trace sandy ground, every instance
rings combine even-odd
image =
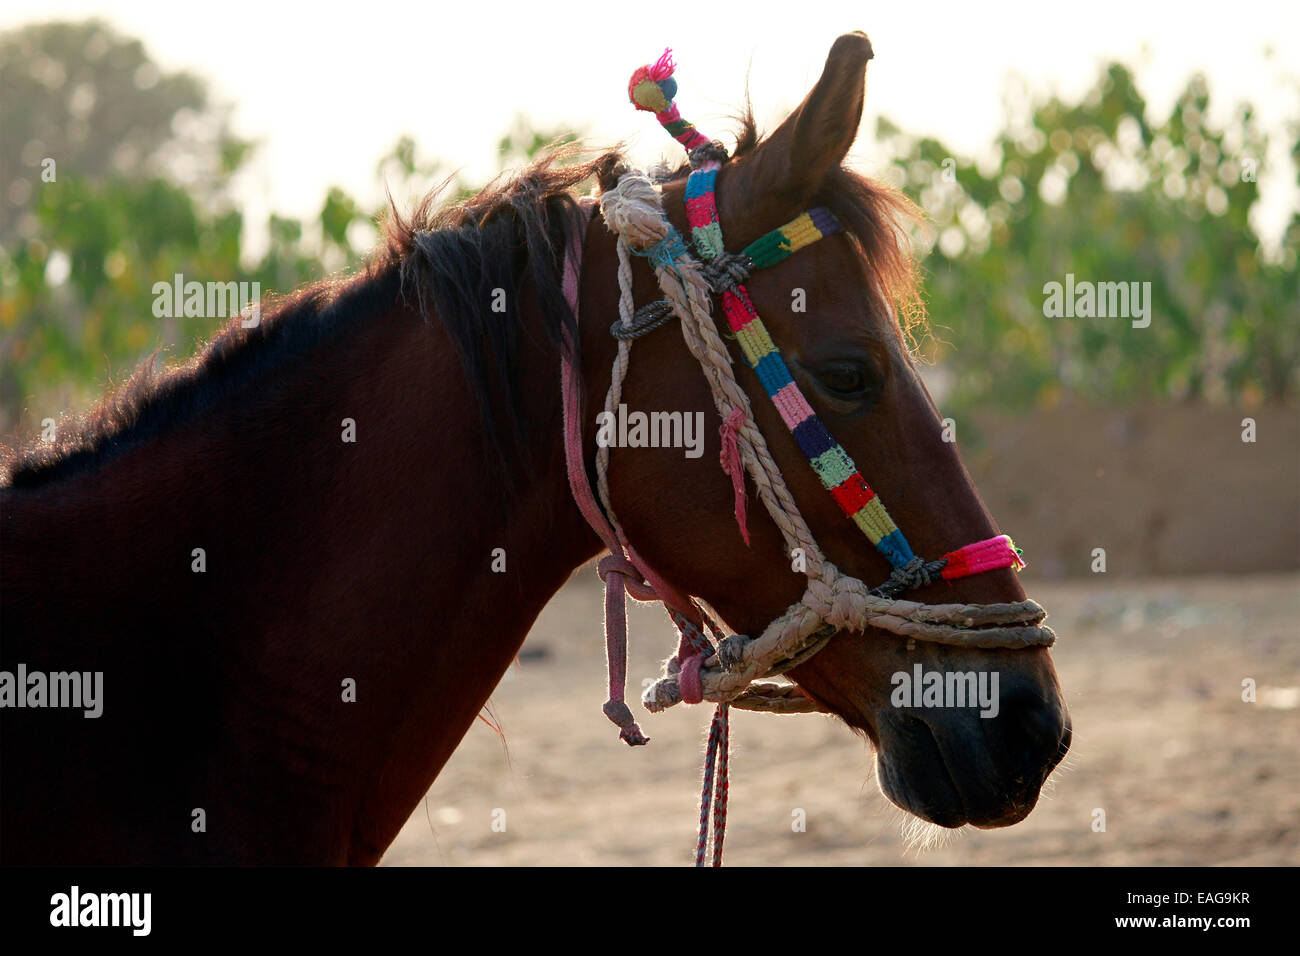
[[[879,793],[870,746],[834,717],[735,714],[727,860],[730,865],[969,865],[1300,864],[1300,575],[1270,574],[1245,577],[1150,579],[1126,583],[1099,574],[1095,580],[1025,584],[1049,610],[1060,640],[1053,653],[1074,722],[1074,748],[1027,821],[997,832],[964,828],[938,848],[915,850],[902,839],[905,816]],[[485,723],[477,722],[383,860],[385,865],[682,865],[690,862],[694,846],[700,766],[707,710],[678,708],[654,717],[633,706],[652,741],[646,748],[626,748],[600,712],[604,685],[599,581],[584,567],[551,602],[527,640],[524,652],[496,690],[487,716],[503,729],[505,741]],[[657,608],[632,607],[632,676],[650,677],[672,641],[669,624]],[[1242,702],[1242,679],[1258,684],[1258,702]],[[1093,831],[1094,809],[1105,810],[1106,832]],[[791,827],[798,809],[806,815],[806,832]]]

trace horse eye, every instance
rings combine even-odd
[[[838,362],[819,367],[815,371],[815,375],[822,386],[836,397],[847,399],[857,399],[865,396],[869,388],[869,381],[865,369],[857,363],[849,362]]]

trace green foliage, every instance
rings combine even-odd
[[[561,130],[541,130],[534,126],[526,115],[517,114],[510,130],[498,143],[499,164],[504,168],[534,159],[547,148],[575,142],[577,137],[574,133]]]
[[[910,138],[885,121],[877,133],[895,157],[891,178],[923,206],[937,239],[925,263],[934,336],[925,349],[938,362],[959,351],[961,368],[947,406],[1050,404],[1068,395],[1105,403],[1154,398],[1257,402],[1295,397],[1300,356],[1300,308],[1296,264],[1300,213],[1294,214],[1280,251],[1262,252],[1248,216],[1258,197],[1257,173],[1269,143],[1244,105],[1224,130],[1206,125],[1209,93],[1201,77],[1191,79],[1166,122],[1155,126],[1128,69],[1112,63],[1083,101],[1073,105],[1054,98],[1034,107],[1029,117],[1014,118],[996,140],[996,161],[986,167],[958,158],[937,140]],[[1066,274],[1094,282],[1150,282],[1153,305],[1149,328],[1134,328],[1123,318],[1077,319],[1044,317],[1044,284],[1064,281]]]
[[[0,35],[0,131],[0,191],[9,201],[0,204],[0,243],[12,243],[21,215],[29,209],[40,181],[33,173],[45,157],[55,158],[60,169],[97,183],[108,177],[136,178],[158,173],[168,144],[200,159],[212,159],[204,187],[218,187],[244,160],[249,145],[235,140],[221,124],[214,142],[204,142],[198,133],[178,134],[173,124],[181,115],[212,112],[202,81],[187,73],[165,73],[151,61],[139,40],[121,36],[103,22],[95,20],[79,23],[56,22],[29,26]]]

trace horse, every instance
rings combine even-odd
[[[756,635],[806,593],[777,522],[752,514],[737,527],[742,500],[759,472],[719,474],[729,440],[709,383],[672,318],[636,340],[635,362],[620,373],[611,321],[621,304],[653,305],[666,262],[628,254],[609,222],[576,194],[589,181],[610,196],[628,168],[618,149],[577,157],[552,152],[453,206],[429,196],[407,217],[393,211],[380,246],[357,274],[312,284],[265,308],[258,324],[233,319],[185,364],[159,371],[148,361],[86,416],[61,419],[53,441],[32,440],[6,452],[0,477],[0,672],[102,675],[101,714],[43,706],[22,686],[0,712],[0,861],[9,864],[376,864],[484,706],[541,610],[571,574],[608,547],[572,487],[598,483],[627,550],[605,584],[650,568],[661,593],[683,594],[698,637],[703,606],[739,635]],[[746,285],[803,396],[865,474],[918,553],[938,554],[997,533],[919,375],[906,330],[919,302],[916,270],[901,229],[914,210],[900,194],[844,166],[861,121],[871,41],[858,32],[837,39],[811,92],[770,136],[760,137],[748,108],[733,153],[715,166],[716,214],[730,248],[744,247],[819,202],[840,228],[771,269],[753,272]],[[820,625],[814,650],[783,665],[796,696],[872,741],[882,792],[901,809],[942,827],[1005,827],[1024,819],[1070,743],[1071,727],[1048,647],[939,643],[881,627]],[[737,360],[733,378],[807,528],[845,579],[882,580],[899,571],[836,506],[752,369]],[[708,417],[698,458],[671,447],[620,448],[598,469],[596,414],[621,373],[622,404]],[[894,702],[892,675],[918,667],[944,675],[974,671],[1001,675],[998,714]],[[908,579],[918,607],[1017,603],[1026,597],[1008,561],[970,577]],[[690,235],[688,166],[662,174],[666,234]],[[566,442],[565,396],[581,411]],[[739,357],[738,339],[722,326],[722,347]],[[572,395],[560,392],[561,366],[572,369]],[[806,295],[807,312],[792,310],[792,289]]]

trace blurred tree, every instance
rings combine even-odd
[[[136,178],[161,173],[169,157],[184,155],[193,171],[191,186],[197,189],[218,187],[241,162],[247,145],[230,136],[222,117],[211,110],[201,80],[185,72],[164,73],[148,56],[139,40],[121,36],[100,20],[76,23],[56,22],[29,26],[0,35],[0,128],[0,243],[11,242],[23,213],[32,208],[45,159],[54,160],[55,168],[97,183],[109,176]]]
[[[1025,117],[1011,117],[996,142],[996,161],[985,167],[960,158],[936,139],[910,137],[883,120],[876,133],[895,157],[889,178],[919,201],[933,228],[918,240],[927,251],[928,291],[935,333],[924,349],[933,360],[961,354],[948,406],[1052,404],[1068,395],[1105,403],[1147,398],[1262,401],[1294,398],[1300,385],[1300,294],[1297,283],[1300,212],[1294,214],[1278,254],[1266,255],[1249,220],[1268,143],[1249,106],[1241,106],[1225,130],[1211,129],[1206,121],[1210,93],[1199,75],[1189,82],[1166,121],[1154,126],[1129,70],[1113,63],[1077,105],[1050,98]],[[1124,319],[1049,318],[1044,315],[1044,284],[1064,281],[1067,273],[1092,282],[1151,282],[1152,318],[1148,328],[1134,328]],[[1290,151],[1300,158],[1300,141]]]
[[[316,220],[304,222],[272,213],[267,224],[268,249],[254,262],[245,254],[245,222],[230,193],[231,178],[250,160],[253,147],[228,132],[226,111],[211,104],[203,82],[185,73],[163,75],[137,40],[122,37],[101,22],[42,24],[0,34],[0,78],[8,95],[0,100],[0,123],[5,132],[0,154],[3,217],[0,221],[0,433],[32,428],[43,416],[90,402],[111,377],[123,375],[156,350],[186,356],[212,334],[217,323],[212,316],[154,315],[154,285],[180,276],[207,282],[259,282],[264,293],[285,292],[333,271],[356,267],[378,236],[374,225],[387,209],[366,209],[339,187],[330,188]],[[377,175],[404,207],[444,180],[443,199],[457,202],[481,188],[438,159],[421,157],[414,138],[401,137],[378,164]],[[498,145],[502,167],[536,156],[549,143],[574,137],[537,129],[520,115]],[[43,175],[45,158],[55,159],[54,176]]]
[[[38,394],[64,404],[106,375],[159,346],[208,334],[179,319],[158,321],[151,313],[153,283],[180,271],[226,281],[238,270],[242,220],[226,194],[230,177],[247,159],[251,146],[230,134],[225,111],[210,105],[203,83],[187,73],[163,73],[137,40],[121,36],[101,21],[39,24],[0,34],[0,129],[0,378],[0,428],[10,429],[24,404]]]
[[[541,152],[549,147],[575,142],[578,138],[576,133],[562,129],[543,130],[536,127],[526,115],[519,113],[515,118],[510,129],[498,143],[499,164],[504,169],[536,158]]]
[[[1247,106],[1221,131],[1207,126],[1208,90],[1194,77],[1165,122],[1155,125],[1128,69],[1112,64],[1078,104],[1053,98],[1009,119],[996,141],[996,160],[983,166],[956,156],[940,140],[908,136],[883,119],[876,133],[895,158],[887,175],[920,202],[933,228],[917,238],[930,274],[926,285],[935,329],[923,351],[939,363],[959,352],[947,406],[1052,404],[1070,394],[1105,402],[1164,397],[1248,402],[1295,398],[1300,330],[1296,264],[1300,213],[1295,213],[1277,254],[1262,254],[1249,217],[1268,143]],[[330,189],[316,218],[269,217],[267,250],[256,260],[246,254],[244,217],[231,197],[230,180],[250,160],[252,146],[233,137],[200,81],[185,74],[163,74],[138,43],[95,23],[35,25],[0,35],[0,129],[0,434],[29,429],[47,414],[91,401],[105,384],[160,347],[184,357],[215,330],[212,317],[155,317],[153,285],[179,275],[203,281],[258,281],[264,293],[281,292],[359,262],[372,246],[381,209],[368,209],[340,188]],[[1151,281],[1155,309],[1150,328],[1134,329],[1125,321],[1045,318],[1043,285],[1072,273],[1083,281]],[[481,187],[402,137],[380,161],[376,173],[402,209],[441,182],[448,202],[466,197]],[[571,134],[537,128],[520,115],[497,144],[500,167],[515,166]],[[1300,122],[1291,129],[1291,157],[1300,168]],[[42,178],[44,158],[58,162],[55,181]]]

